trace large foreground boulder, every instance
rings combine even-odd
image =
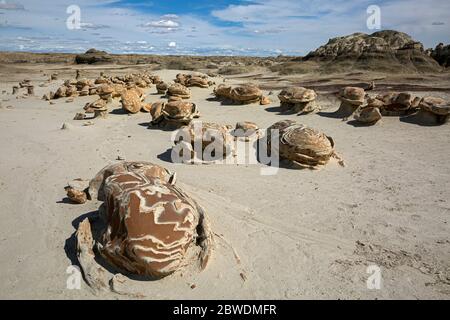
[[[199,206],[195,200],[175,185],[175,174],[160,166],[146,162],[122,162],[104,167],[89,184],[89,192],[92,199],[98,199],[105,202],[101,209],[102,218],[107,223],[99,242],[98,251],[108,263],[123,271],[136,275],[143,275],[158,279],[168,275],[190,264],[198,262],[201,269],[205,268],[211,253],[212,234],[207,223],[205,211]]]

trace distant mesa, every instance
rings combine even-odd
[[[93,48],[88,50],[83,54],[76,55],[75,60],[76,64],[93,64],[112,63],[113,61],[112,57],[105,51],[101,51]]]
[[[441,70],[439,65],[424,49],[422,43],[416,41],[405,33],[390,30],[386,30],[373,33],[369,35],[364,33],[357,33],[347,36],[330,39],[328,43],[311,52],[301,60],[306,61],[315,61],[325,63],[322,68],[330,68],[343,69],[341,68],[372,70],[373,71],[389,71],[406,72],[410,71],[423,72],[432,72]]]

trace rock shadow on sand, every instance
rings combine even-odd
[[[404,123],[412,124],[425,127],[436,127],[441,126],[446,124],[444,123],[439,124],[435,121],[433,121],[429,119],[425,119],[421,117],[416,113],[416,114],[409,115],[401,117],[400,116],[400,121]]]

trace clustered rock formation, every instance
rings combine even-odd
[[[19,95],[20,91],[20,89],[26,89],[26,93],[23,93],[22,97],[34,96],[34,85],[31,84],[31,80],[29,79],[25,79],[20,82],[19,81],[19,85],[14,85],[12,88],[12,94],[15,95]]]
[[[417,97],[408,92],[387,92],[379,94],[375,96],[371,96],[364,91],[364,89],[356,87],[344,87],[339,94],[339,98],[342,101],[341,106],[336,113],[341,117],[346,118],[353,115],[356,121],[366,125],[373,125],[379,121],[384,116],[414,116],[418,122],[427,125],[439,125],[448,123],[449,103],[440,98],[434,97]]]
[[[146,97],[144,89],[150,88],[153,84],[158,84],[162,82],[159,76],[153,75],[146,73],[140,74],[128,74],[123,76],[107,77],[103,75],[94,80],[87,79],[73,80],[66,80],[63,85],[58,88],[55,93],[51,92],[43,96],[43,100],[49,100],[63,98],[71,98],[79,96],[98,95],[99,99],[87,104],[84,108],[85,114],[93,113],[95,117],[106,117],[108,110],[107,105],[113,102],[113,99],[120,98],[121,103],[124,110],[129,113],[136,113],[142,110],[149,112],[149,110],[144,103]],[[77,113],[74,119],[86,119],[85,115],[81,113]]]

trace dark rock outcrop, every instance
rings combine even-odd
[[[105,51],[101,51],[94,49],[89,49],[86,53],[77,55],[75,58],[75,62],[78,64],[93,64],[108,63],[112,63],[113,61],[112,57],[106,52]]]
[[[441,66],[445,67],[449,67],[450,65],[450,45],[446,45],[446,46],[442,43],[438,44],[435,49],[429,49],[428,51],[431,57],[435,59]]]

